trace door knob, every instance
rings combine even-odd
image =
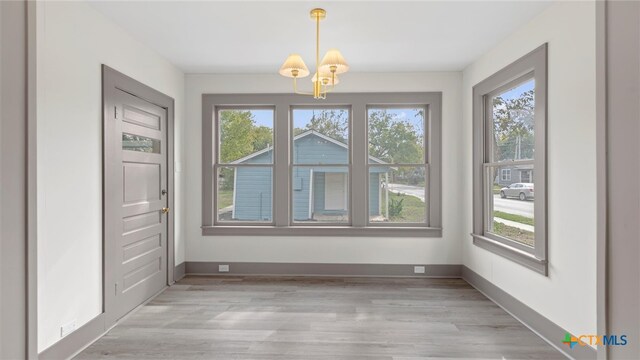
[[[162,213],[166,214],[167,213],[168,213],[170,209],[168,207],[164,207],[163,209],[162,207]]]

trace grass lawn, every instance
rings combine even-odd
[[[534,226],[534,219],[532,218],[527,217],[519,215],[507,213],[499,211],[494,211],[494,217],[496,217],[516,222],[523,224]]]
[[[495,184],[494,183],[493,190],[493,194],[499,194],[501,189],[502,189],[502,186]]]
[[[407,195],[389,192],[390,200],[397,201],[395,202],[402,200],[402,210],[399,216],[392,217],[389,221],[395,222],[418,223],[424,222],[426,219],[426,210],[425,203],[416,197]],[[385,198],[385,193],[383,190],[382,194],[381,203],[384,204]],[[382,213],[386,217],[384,207]]]
[[[522,243],[530,246],[534,246],[534,233],[510,226],[494,221],[493,226],[493,233]]]
[[[227,207],[233,205],[233,191],[231,190],[220,190],[217,192],[218,198],[218,204],[217,208],[222,209]]]

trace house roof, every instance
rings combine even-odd
[[[347,144],[327,136],[318,132],[314,130],[309,130],[295,136],[293,140],[296,141],[310,135],[314,135],[322,139],[348,150]],[[273,149],[272,145],[264,149],[253,153],[235,161],[234,161],[229,164],[239,164],[263,154],[268,152]],[[372,156],[369,156],[369,159],[379,164],[388,164],[382,160]]]

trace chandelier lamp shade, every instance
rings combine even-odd
[[[310,75],[310,71],[299,54],[293,54],[289,55],[278,72],[283,76],[288,77],[293,79],[293,87],[296,94],[308,95],[312,96],[316,99],[326,99],[327,94],[333,90],[335,85],[339,84],[338,74],[343,74],[349,70],[349,66],[339,50],[335,49],[329,49],[320,62],[320,21],[326,17],[326,12],[324,9],[316,8],[310,11],[310,18],[316,22],[316,67],[312,78],[313,92],[303,92],[298,90],[297,83],[297,78],[303,78]]]

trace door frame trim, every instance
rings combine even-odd
[[[112,229],[115,229],[114,224],[115,219],[109,219],[107,216],[115,206],[121,205],[107,195],[108,189],[116,184],[114,178],[110,176],[110,169],[106,166],[110,163],[112,154],[106,150],[113,142],[113,121],[114,117],[112,100],[116,89],[126,92],[167,110],[167,175],[168,207],[173,210],[175,202],[174,155],[174,125],[175,103],[174,99],[108,66],[103,64],[102,71],[103,145],[103,187],[102,191],[103,203],[103,302],[102,312],[105,316],[107,328],[117,322],[115,311],[116,307],[114,285],[116,276],[113,264],[116,256],[115,247],[108,243],[107,239],[113,238]],[[166,265],[167,279],[167,285],[174,284],[174,255],[175,211],[169,211],[167,218],[167,261]]]

